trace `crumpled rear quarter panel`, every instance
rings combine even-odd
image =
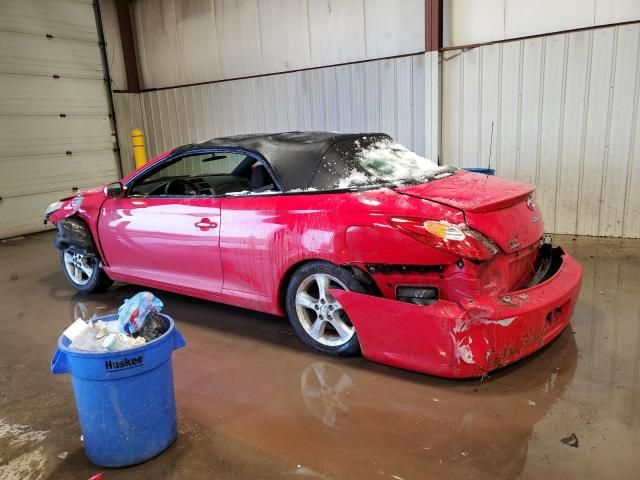
[[[478,377],[530,355],[557,337],[569,323],[581,287],[582,267],[573,259],[564,253],[563,263],[555,275],[546,281],[531,288],[501,296],[483,296],[465,300],[460,304],[441,300],[430,306],[419,306],[394,300],[338,290],[331,291],[344,308],[356,329],[364,358],[377,362],[419,372],[450,378]]]

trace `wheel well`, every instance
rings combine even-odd
[[[69,246],[75,246],[88,251],[92,253],[102,260],[101,256],[90,227],[86,220],[77,215],[73,215],[59,220],[56,224],[57,235],[56,236],[56,246],[61,250]]]
[[[295,272],[298,269],[305,264],[310,263],[316,261],[325,261],[321,259],[307,259],[291,265],[283,276],[279,286],[278,297],[278,304],[282,310],[282,311],[286,313],[286,292],[288,288],[291,278]]]
[[[307,259],[294,264],[286,271],[281,280],[278,295],[278,304],[285,313],[286,311],[286,292],[293,274],[301,267],[306,264],[313,262],[324,262],[336,265],[332,262],[319,258],[315,259]],[[363,287],[368,294],[378,296],[382,296],[377,285],[368,272],[353,265],[347,264],[337,265],[344,269],[351,270],[355,277]]]
[[[377,284],[368,272],[364,269],[354,265],[347,264],[341,266],[352,271],[355,277],[363,287],[365,289],[366,293],[375,296],[383,296]]]

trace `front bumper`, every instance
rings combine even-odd
[[[580,289],[582,278],[582,266],[559,247],[553,250],[560,264],[556,272],[543,282],[530,288],[498,296],[484,296],[468,299],[460,304],[441,300],[429,306],[419,306],[399,301],[335,289],[332,293],[341,303],[356,329],[364,357],[373,361],[406,369],[451,378],[478,377],[528,356],[556,338],[569,323]]]

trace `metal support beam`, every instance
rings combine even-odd
[[[442,46],[442,29],[443,21],[442,17],[443,13],[443,0],[425,0],[425,52],[438,51]]]
[[[119,142],[117,134],[117,126],[115,116],[115,112],[110,73],[106,49],[102,19],[102,14],[100,8],[100,0],[93,0],[93,6],[99,45],[102,65],[104,72],[105,89],[107,95],[110,121],[112,128],[112,133],[114,136],[114,151],[117,157],[117,164],[118,178],[121,178],[123,173],[122,160],[120,153]]]
[[[115,0],[118,23],[123,54],[127,85],[127,91],[134,93],[140,93],[140,86],[138,74],[137,58],[133,34],[131,18],[129,6],[129,0]]]
[[[440,63],[440,50],[442,46],[443,14],[443,0],[425,0],[425,110],[425,154],[433,160],[440,164],[444,160],[440,158],[441,132],[441,103],[442,85]]]

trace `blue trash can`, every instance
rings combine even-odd
[[[161,453],[173,442],[177,434],[176,411],[171,356],[173,351],[187,344],[169,316],[159,315],[169,326],[168,331],[160,337],[141,346],[117,352],[100,353],[82,352],[68,348],[70,341],[62,335],[58,341],[58,347],[51,361],[52,374],[70,373],[87,456],[94,464],[106,467],[121,467],[141,463]],[[117,321],[117,315],[109,315],[97,319],[105,322]]]
[[[476,173],[480,173],[488,175],[495,175],[495,169],[487,168],[474,167],[470,167],[468,168],[464,168],[464,171],[465,170]]]

